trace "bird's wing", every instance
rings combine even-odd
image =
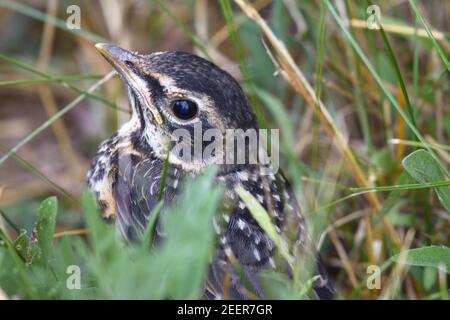
[[[284,213],[283,234],[289,235],[289,234],[293,235],[290,242],[301,252],[298,253],[305,257],[309,256],[312,260],[311,262],[315,264],[315,274],[321,276],[314,284],[314,290],[318,299],[323,299],[328,300],[333,298],[335,291],[331,281],[330,281],[323,262],[319,254],[316,250],[311,240],[309,231],[306,226],[308,226],[302,213],[292,187],[281,171],[279,170],[277,180],[282,194]]]
[[[275,248],[274,243],[253,217],[246,205],[238,197],[232,186],[227,195],[233,204],[231,210],[224,210],[223,217],[226,223],[226,229],[219,239],[220,247],[211,268],[210,276],[206,285],[206,296],[225,297],[233,299],[242,299],[263,296],[262,284],[258,274],[259,271],[273,264],[272,258]],[[267,209],[272,201],[272,208],[279,210],[279,203],[275,203],[274,199],[268,200],[266,196],[275,190],[270,185],[263,182],[260,175],[246,172],[236,173],[236,181],[249,192]],[[245,279],[241,279],[241,275],[230,262],[234,257],[238,263]],[[264,186],[268,187],[267,191]]]
[[[128,154],[124,152],[119,154],[115,177],[113,185],[113,191],[115,196],[117,207],[117,221],[119,228],[125,237],[130,240],[138,240],[144,232],[151,213],[158,201],[158,197],[161,184],[161,180],[163,164],[159,159],[150,157],[143,157],[132,153]]]
[[[286,266],[276,266],[273,257],[275,249],[274,243],[253,218],[247,207],[243,206],[242,202],[238,200],[231,214],[226,233],[220,240],[220,250],[211,268],[211,272],[206,285],[206,297],[227,297],[233,299],[239,299],[252,298],[251,291],[259,297],[264,297],[259,271],[272,267],[286,270]],[[289,233],[293,234],[292,239],[287,239],[292,246],[298,247],[302,251],[315,256],[314,250],[310,247],[311,243],[305,221],[292,189],[281,172],[275,176],[263,176],[253,180],[251,176],[243,184],[269,213],[278,231],[284,236]],[[319,298],[331,298],[334,292],[319,257],[318,262],[317,273],[321,275],[321,279],[315,283],[315,292]],[[241,280],[241,275],[230,263],[230,252],[227,253],[227,248],[231,249],[231,253],[238,261],[246,281]]]

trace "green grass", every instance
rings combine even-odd
[[[89,233],[86,239],[75,237],[54,238],[58,207],[57,197],[51,197],[43,201],[37,212],[37,219],[32,234],[24,231],[15,239],[11,239],[4,228],[0,229],[2,244],[0,248],[0,281],[2,288],[8,296],[19,296],[26,299],[47,298],[69,299],[76,298],[117,299],[134,298],[138,299],[185,298],[195,299],[201,297],[203,292],[203,282],[214,247],[214,232],[211,226],[213,217],[218,207],[222,192],[222,188],[211,189],[215,170],[210,170],[203,178],[187,183],[185,192],[178,202],[184,210],[168,210],[160,219],[168,238],[161,247],[153,247],[125,244],[121,241],[116,231],[101,220],[94,201],[90,194],[85,194],[83,198],[83,208]],[[73,289],[65,284],[72,279],[69,266],[79,266],[81,289]],[[206,193],[210,194],[208,198],[201,197]],[[183,224],[178,223],[183,219]]]

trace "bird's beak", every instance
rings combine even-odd
[[[134,92],[136,92],[145,104],[150,110],[156,123],[160,125],[163,123],[161,115],[157,109],[153,104],[151,98],[147,85],[144,79],[139,75],[138,70],[142,58],[137,54],[128,51],[114,45],[103,43],[98,43],[94,46],[114,68],[125,82],[125,83],[131,87]]]

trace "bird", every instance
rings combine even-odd
[[[131,109],[130,119],[114,134],[100,145],[93,159],[87,175],[87,186],[95,195],[103,216],[114,221],[123,236],[130,241],[139,241],[153,210],[161,200],[164,207],[173,204],[182,190],[182,183],[189,177],[198,177],[214,164],[217,168],[215,182],[225,184],[223,205],[217,217],[222,227],[218,228],[218,247],[214,255],[205,284],[204,297],[210,299],[238,299],[265,298],[260,272],[264,270],[287,267],[278,265],[275,258],[276,248],[274,241],[257,222],[246,205],[235,191],[238,186],[249,192],[269,214],[277,232],[283,236],[289,234],[295,250],[305,255],[310,254],[317,265],[315,272],[318,276],[314,284],[315,299],[331,299],[335,291],[318,256],[313,250],[307,223],[296,200],[292,187],[280,170],[276,171],[267,163],[249,162],[250,152],[244,152],[244,163],[224,163],[223,154],[219,152],[197,162],[189,151],[182,155],[169,151],[174,147],[173,132],[180,129],[192,134],[200,124],[202,132],[213,129],[222,134],[228,129],[259,130],[258,123],[247,97],[238,81],[227,72],[208,60],[190,53],[178,51],[155,52],[147,55],[129,51],[112,44],[100,43],[94,46],[116,71],[126,86]],[[169,183],[163,185],[163,172],[166,164]],[[157,226],[157,237],[163,240],[164,230]],[[233,258],[241,267],[241,272],[229,263]],[[208,147],[208,143],[201,142],[202,151]],[[245,285],[244,276],[252,286]],[[186,140],[185,144],[192,145],[192,140]]]

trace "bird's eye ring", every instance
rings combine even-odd
[[[127,60],[124,62],[127,67],[132,68],[134,67],[134,63],[130,61]]]
[[[198,106],[197,105],[194,101],[186,99],[178,99],[171,102],[171,108],[174,115],[178,118],[182,120],[189,120],[193,118],[197,115],[198,110]]]

